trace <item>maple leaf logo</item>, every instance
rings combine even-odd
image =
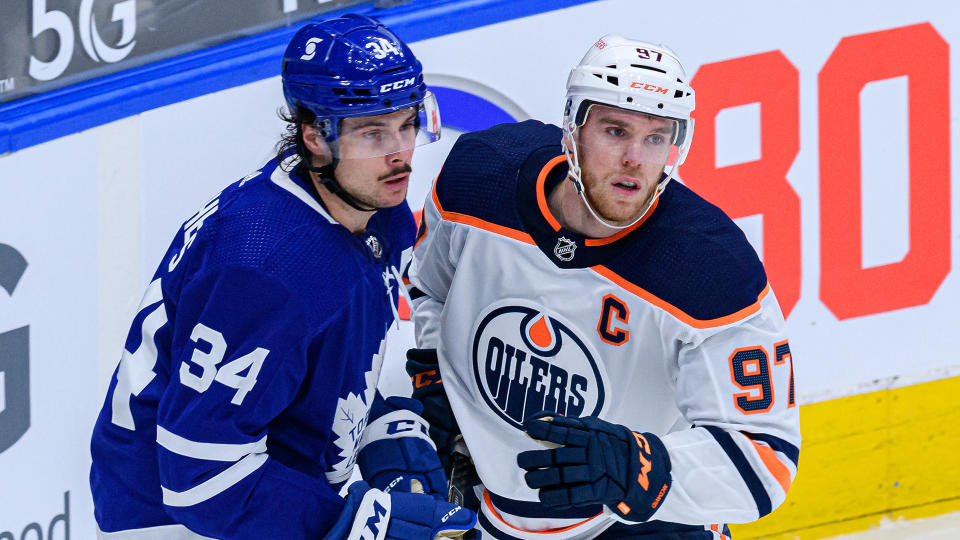
[[[332,469],[325,473],[328,480],[331,484],[335,485],[345,482],[351,477],[356,460],[359,445],[376,389],[385,349],[385,339],[380,341],[379,352],[373,355],[371,369],[364,373],[365,387],[360,393],[347,392],[346,396],[339,398],[331,430],[336,437],[333,442],[339,450],[337,456],[338,460],[333,464]]]

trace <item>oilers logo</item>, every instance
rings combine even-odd
[[[605,375],[595,356],[573,327],[556,316],[534,307],[519,305],[515,301],[506,305],[493,306],[481,314],[473,336],[472,359],[477,387],[487,405],[508,423],[520,430],[524,419],[543,410],[553,411],[566,416],[600,415],[605,403]]]

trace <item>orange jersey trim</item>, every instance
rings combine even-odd
[[[422,241],[426,238],[430,231],[425,221],[423,220],[422,225],[424,229],[424,234],[417,239],[414,245],[414,249],[416,249]],[[421,213],[421,220],[424,219]]]
[[[710,528],[710,530],[716,533],[720,536],[721,540],[726,540],[726,536],[719,530],[719,525],[717,524],[712,524]]]
[[[589,238],[585,240],[584,245],[592,247],[606,245],[617,241],[629,234],[641,226],[653,213],[659,203],[659,196],[651,206],[639,220],[634,224],[609,237],[601,238]]]
[[[431,192],[431,197],[438,211],[443,215],[444,211],[438,197],[437,193],[437,189],[439,174],[438,175],[434,182]]]
[[[432,193],[432,199],[442,218],[448,221],[459,223],[475,227],[520,241],[531,245],[535,245],[533,238],[527,233],[504,226],[489,222],[476,217],[460,213],[447,211],[443,209],[436,192],[436,187],[437,183],[435,181]]]
[[[580,522],[571,525],[566,527],[543,530],[544,531],[536,531],[518,528],[503,520],[500,514],[493,505],[489,495],[488,490],[484,489],[484,502],[492,515],[499,521],[511,529],[526,533],[541,534],[552,534],[567,531],[585,524],[590,521],[602,515],[603,511],[597,514]]]
[[[529,234],[483,220],[469,215],[452,212],[444,212],[440,215],[446,220],[471,226],[514,239],[531,245],[535,245],[534,240]]]
[[[789,469],[778,459],[774,451],[771,447],[759,444],[753,440],[747,437],[756,450],[762,461],[767,469],[780,485],[786,495],[791,485],[791,481]]]
[[[426,238],[429,233],[429,229],[426,223],[426,215],[425,217],[426,208],[422,208],[419,212],[419,220],[417,220],[418,232],[418,237],[415,242],[414,249],[416,249],[421,242]],[[439,172],[434,181],[431,191],[432,199],[438,210],[442,212],[442,209],[439,203],[439,200],[436,194],[436,189],[437,181],[439,177]],[[424,233],[421,237],[419,234],[419,228],[421,224],[424,229]],[[415,218],[417,217],[415,213]]]
[[[598,265],[590,268],[595,272],[612,281],[622,288],[650,303],[666,311],[679,320],[688,325],[700,329],[719,327],[739,321],[759,312],[762,301],[770,291],[769,282],[759,294],[756,302],[734,313],[721,317],[703,320],[692,317],[679,308],[663,300],[642,288],[625,279],[605,266]]]
[[[549,173],[554,168],[561,162],[566,160],[566,155],[559,155],[547,162],[541,170],[538,176],[536,184],[536,192],[538,204],[541,213],[551,226],[555,232],[559,231],[561,227],[560,223],[551,212],[547,204],[545,190],[545,180]]]
[[[555,232],[559,231],[561,227],[559,222],[550,210],[546,201],[545,182],[546,178],[553,169],[561,162],[566,160],[566,155],[559,155],[547,162],[541,170],[538,176],[536,184],[536,191],[538,206],[544,218],[551,226]],[[590,247],[606,245],[617,241],[634,231],[644,223],[655,210],[659,202],[659,197],[638,221],[632,225],[608,237],[600,238],[589,238],[584,241],[584,245]]]

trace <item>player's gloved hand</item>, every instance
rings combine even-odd
[[[433,540],[437,538],[462,538],[476,526],[476,515],[471,511],[444,501],[439,501],[427,495],[398,492],[387,493],[371,487],[361,480],[349,487],[345,506],[335,524],[322,540]]]
[[[365,427],[357,462],[362,476],[372,487],[388,492],[426,493],[440,500],[446,500],[448,487],[447,480],[437,453],[427,434],[428,427],[420,416],[423,405],[414,399],[396,396],[391,396],[380,402],[376,400],[371,408],[371,417],[376,417]]]
[[[646,522],[661,504],[671,485],[670,462],[666,448],[658,437],[650,433],[636,433],[624,426],[611,423],[595,417],[570,418],[543,411],[523,422],[525,430],[532,438],[561,446],[549,449],[520,452],[517,459],[519,467],[526,469],[525,480],[530,488],[539,489],[539,499],[543,504],[557,509],[602,504],[623,520],[631,522]]]
[[[411,377],[413,388],[412,396],[424,405],[423,417],[430,423],[429,435],[435,444],[445,472],[450,475],[450,457],[453,453],[456,438],[461,432],[451,409],[442,385],[436,349],[409,349],[407,353],[406,371]]]

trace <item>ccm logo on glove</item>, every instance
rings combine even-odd
[[[544,505],[560,510],[574,507],[605,506],[625,520],[632,522],[643,522],[649,520],[668,493],[671,481],[669,456],[664,445],[657,436],[651,433],[637,433],[624,426],[611,423],[596,417],[577,418],[553,416],[557,413],[541,412],[524,422],[525,431],[534,439],[551,444],[549,449],[526,451],[518,454],[517,464],[527,471],[523,477],[530,488],[539,490],[539,499]]]

